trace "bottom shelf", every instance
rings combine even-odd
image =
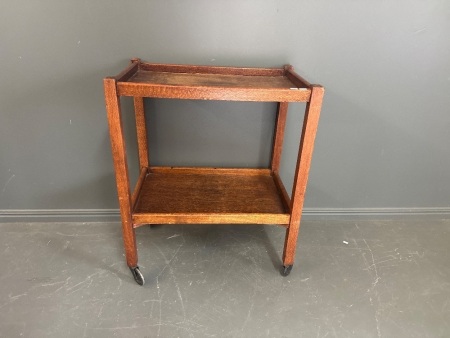
[[[204,168],[153,167],[148,169],[138,195],[132,217],[135,227],[145,224],[181,224],[185,223],[204,224],[222,223],[235,224],[249,223],[254,224],[276,224],[285,225],[289,223],[290,215],[282,196],[269,169],[238,169]]]

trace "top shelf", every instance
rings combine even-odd
[[[292,66],[288,65],[281,68],[252,68],[220,67],[185,65],[159,64],[146,63],[138,59],[132,59],[130,64],[127,68],[114,78],[117,82],[118,96],[132,96],[179,99],[225,100],[234,101],[297,102],[308,102],[310,98],[312,85],[294,72]]]

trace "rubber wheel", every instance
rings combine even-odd
[[[281,273],[281,275],[286,276],[288,276],[290,273],[292,269],[293,265],[288,265],[286,266],[282,266]]]
[[[131,271],[135,280],[137,284],[142,285],[140,286],[144,285],[145,281],[144,277],[140,271],[139,266],[135,267],[134,268],[130,267],[130,271]]]

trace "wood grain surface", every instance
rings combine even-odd
[[[279,170],[282,153],[284,137],[284,134],[287,116],[288,106],[288,102],[280,102],[278,105],[274,136],[272,154],[271,164],[271,168],[273,172],[278,172]]]
[[[291,203],[291,217],[289,226],[286,232],[285,242],[283,256],[283,263],[285,266],[293,264],[295,256],[296,247],[299,231],[309,172],[313,151],[315,138],[317,130],[320,114],[324,92],[324,88],[320,86],[312,86],[312,92],[311,99],[308,103],[305,112],[301,137],[298,154],[292,194]]]
[[[179,73],[204,74],[238,75],[259,76],[280,76],[284,74],[284,68],[268,68],[246,67],[211,66],[199,65],[173,64],[160,64],[154,63],[142,62],[139,66],[141,70],[148,71],[162,72]]]
[[[135,228],[149,224],[236,224],[258,224],[279,225],[287,228],[289,221],[289,214],[250,213],[139,213],[137,214],[133,214],[133,223]]]
[[[219,175],[240,175],[238,176],[261,175],[267,176],[271,173],[270,169],[264,168],[237,168],[197,167],[173,167],[155,166],[153,167],[149,167],[149,172],[158,173],[167,173],[198,174],[205,175],[210,174]]]
[[[311,93],[311,89],[293,87],[293,89],[279,88],[256,88],[234,87],[204,86],[170,85],[155,84],[151,83],[120,82],[118,85],[118,93],[122,96],[135,96],[159,98],[174,99],[222,100],[231,101],[266,102],[305,102],[309,101]]]
[[[118,94],[124,96],[166,98],[216,100],[279,102],[307,102],[311,94],[310,88],[298,77],[291,70],[291,65],[283,68],[247,68],[186,65],[154,64],[142,62],[138,59],[133,59],[131,65],[123,72],[115,77],[118,82],[117,86]]]
[[[215,173],[192,173],[189,169],[183,172],[183,170],[165,171],[150,170],[142,186],[139,198],[134,211],[134,223],[143,214],[147,214],[146,222],[150,214],[154,214],[155,218],[161,218],[165,215],[172,220],[176,218],[182,223],[192,222],[204,223],[207,219],[209,223],[242,223],[249,222],[266,224],[270,221],[278,220],[272,223],[286,224],[289,220],[289,213],[286,209],[281,196],[270,173],[257,175],[253,174],[246,175],[245,171],[241,174],[235,173],[231,174]]]
[[[111,78],[105,78],[104,83],[105,102],[107,113],[112,151],[119,202],[120,211],[122,222],[122,229],[125,253],[128,266],[133,267],[137,266],[137,252],[135,234],[133,227],[131,216],[131,196],[126,151],[121,118],[120,102],[116,89],[116,80]]]
[[[217,74],[174,73],[149,71],[139,71],[132,76],[129,81],[131,82],[178,86],[202,86],[246,88],[283,88],[285,89],[296,88],[296,86],[284,76],[257,76],[239,75]]]
[[[147,137],[147,132],[145,114],[144,101],[142,97],[134,97],[133,99],[134,103],[136,128],[137,136],[138,149],[138,153],[140,168],[145,168],[149,166],[148,142]]]

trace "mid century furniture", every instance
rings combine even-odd
[[[311,84],[294,72],[293,67],[289,65],[279,68],[245,68],[145,63],[136,58],[131,60],[130,65],[117,76],[104,78],[105,97],[120,208],[126,261],[137,283],[143,285],[145,280],[139,269],[135,233],[135,228],[148,224],[275,224],[286,228],[286,233],[281,274],[287,276],[292,269],[314,143],[324,92],[323,86]],[[168,167],[150,166],[144,108],[144,97],[154,98],[278,102],[276,122],[270,168],[254,168]],[[291,199],[288,194],[279,175],[279,171],[288,106],[288,102],[307,102],[304,119]],[[121,114],[120,96],[133,96],[136,120],[140,173],[136,186],[131,193]]]

